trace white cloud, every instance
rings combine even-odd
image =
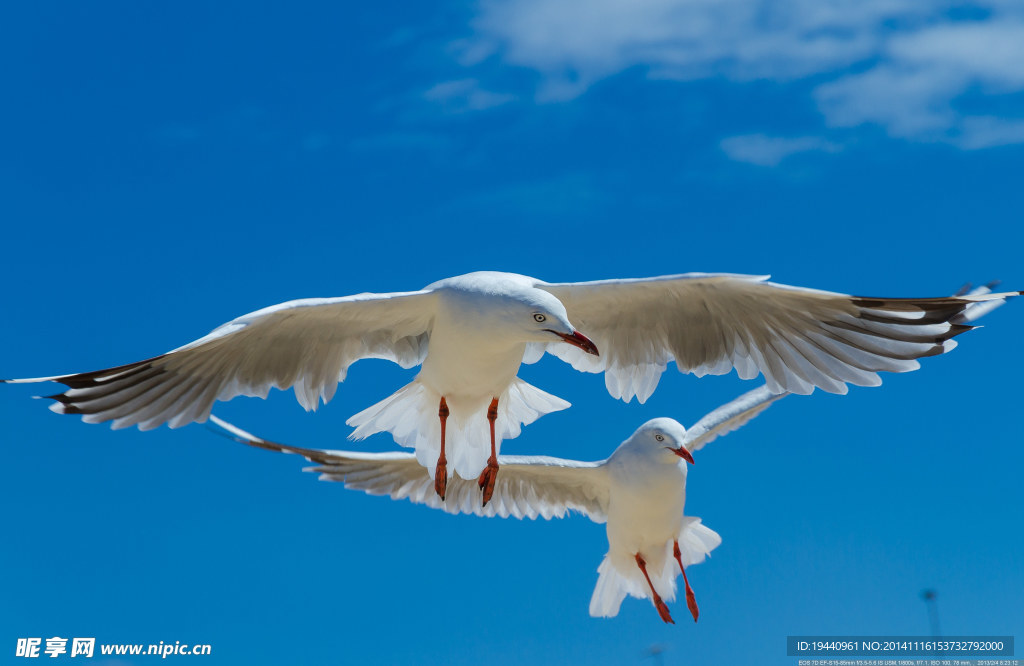
[[[992,85],[996,88],[1019,89],[1024,82],[1024,20],[989,21],[941,25],[894,37],[886,46],[886,55],[893,60],[911,66],[938,68]]]
[[[440,103],[445,110],[452,113],[461,113],[469,111],[477,111],[495,107],[505,104],[515,99],[514,95],[494,92],[483,89],[477,79],[469,78],[438,83],[423,93],[423,97],[428,100]]]
[[[689,80],[722,74],[742,81],[760,78],[792,79],[844,66],[869,56],[879,48],[881,38],[874,29],[888,21],[911,20],[919,4],[910,0],[793,0],[783,3],[761,0],[504,0],[483,2],[480,13],[472,23],[476,36],[462,43],[463,64],[472,65],[496,53],[506,63],[534,69],[546,75],[542,96],[563,98],[579,93],[598,80],[637,65],[647,67],[659,77]]]
[[[873,123],[884,126],[892,136],[903,138],[939,138],[944,131],[957,121],[949,102],[963,86],[962,78],[940,69],[930,68],[925,69],[883,64],[864,73],[845,77],[819,87],[814,93],[820,107],[830,125],[844,127]]]
[[[720,142],[721,149],[733,160],[761,166],[775,166],[788,157],[798,153],[816,151],[837,152],[841,147],[816,136],[788,137],[769,136],[762,134],[750,134],[728,137]]]
[[[535,94],[539,102],[573,99],[598,81],[633,67],[642,67],[649,77],[682,81],[722,77],[739,83],[762,79],[784,82],[813,78],[814,98],[829,127],[848,127],[867,123],[882,126],[891,136],[915,141],[944,141],[967,149],[1018,141],[1020,118],[1001,117],[999,111],[985,109],[986,99],[1024,91],[1024,4],[1016,0],[978,0],[974,2],[897,0],[639,0],[484,0],[471,24],[474,34],[456,45],[461,63],[470,68],[491,60],[536,71],[541,75]],[[961,109],[967,100],[982,111],[976,116]],[[486,95],[477,103],[487,109]],[[461,108],[471,110],[474,103],[468,102]]]
[[[1011,121],[988,116],[973,116],[964,119],[960,125],[960,134],[951,141],[964,149],[973,149],[986,148],[1020,143],[1024,143],[1024,120],[1015,120]]]
[[[828,123],[835,126],[854,126],[865,123],[880,124],[892,136],[913,140],[946,141],[967,149],[1021,142],[1020,119],[1003,119],[993,116],[972,116],[959,109],[966,97],[983,98],[1024,91],[1024,21],[987,21],[951,25],[938,25],[907,34],[896,35],[886,43],[880,64],[862,73],[846,76],[817,88],[815,95]]]

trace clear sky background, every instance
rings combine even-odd
[[[293,298],[417,289],[439,278],[481,269],[514,271],[557,282],[712,270],[772,275],[778,282],[867,295],[932,296],[998,277],[1011,289],[1024,289],[1021,167],[1024,149],[1024,12],[1018,2],[675,0],[640,1],[512,0],[501,2],[252,3],[6,3],[0,13],[1,377],[23,377],[91,370],[149,357],[189,342],[237,315]],[[300,472],[303,460],[242,447],[194,425],[179,430],[119,431],[52,414],[34,396],[57,386],[0,386],[0,662],[12,661],[17,637],[95,636],[99,642],[209,642],[214,654],[202,663],[650,664],[650,646],[662,646],[664,664],[796,664],[784,651],[787,634],[928,634],[923,588],[935,588],[944,633],[1024,637],[1020,398],[1022,301],[992,313],[947,356],[925,359],[919,372],[886,376],[883,387],[784,399],[744,429],[706,447],[691,470],[687,509],[723,536],[723,544],[690,574],[703,614],[695,626],[678,600],[675,626],[663,625],[649,602],[629,599],[616,619],[590,619],[586,609],[606,543],[603,528],[581,518],[540,522],[459,517],[348,491]],[[551,357],[521,372],[528,381],[575,404],[532,425],[503,451],[600,460],[649,417],[671,416],[687,424],[758,383],[684,376],[670,369],[646,406],[613,401],[599,376],[580,374]],[[333,403],[306,415],[290,393],[223,403],[216,413],[258,434],[303,446],[345,448],[346,418],[408,382],[414,373],[377,360],[355,364]],[[380,434],[359,447],[387,451],[395,444]]]

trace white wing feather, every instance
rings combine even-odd
[[[582,513],[598,523],[606,522],[609,488],[604,462],[581,462],[541,456],[498,456],[500,469],[491,501],[485,507],[476,480],[466,480],[454,475],[449,476],[444,502],[435,493],[433,481],[426,470],[411,453],[368,453],[300,448],[264,440],[211,415],[210,421],[224,430],[235,440],[248,445],[280,452],[298,454],[319,465],[306,470],[319,473],[322,480],[342,482],[346,487],[375,495],[387,495],[396,500],[406,499],[454,514],[461,513],[489,516],[524,518],[561,518],[571,511]]]
[[[698,375],[724,374],[735,368],[742,379],[751,379],[763,373],[770,391],[807,394],[817,387],[833,393],[846,393],[849,385],[879,385],[878,371],[904,372],[918,368],[917,358],[943,353],[956,345],[950,338],[970,328],[965,311],[975,304],[1002,300],[1016,293],[920,299],[866,298],[770,283],[765,276],[693,273],[658,278],[536,285],[561,299],[573,324],[594,341],[602,354],[596,358],[568,345],[551,344],[547,350],[583,372],[606,372],[606,386],[613,396],[627,401],[636,396],[641,403],[652,394],[667,364],[674,360],[680,370]]]
[[[266,397],[271,388],[286,389],[293,386],[299,403],[309,411],[332,398],[338,383],[344,380],[350,363],[363,358],[383,358],[409,368],[421,363],[426,353],[433,299],[428,291],[387,294],[363,294],[339,298],[295,300],[260,310],[228,322],[202,338],[164,355],[124,366],[88,373],[10,381],[15,383],[57,381],[70,387],[64,394],[48,396],[58,401],[51,408],[59,413],[81,414],[84,421],[92,423],[112,421],[114,429],[136,425],[145,431],[168,422],[171,428],[206,419],[216,400],[228,400],[239,395]]]
[[[765,410],[774,402],[790,394],[786,393],[774,393],[766,386],[762,386],[740,396],[732,401],[714,410],[702,418],[686,432],[682,445],[692,452],[698,450],[718,437],[734,431],[744,425]]]

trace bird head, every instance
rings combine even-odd
[[[533,278],[509,273],[488,272],[484,271],[446,279],[427,286],[427,290],[438,290],[442,295],[443,307],[447,308],[452,318],[472,321],[477,329],[487,330],[490,337],[501,343],[548,343],[563,341],[578,348],[587,354],[598,355],[598,348],[589,338],[578,332],[570,322],[564,305],[550,292],[537,288]]]
[[[565,307],[554,295],[539,289],[531,289],[516,298],[517,306],[509,313],[515,320],[514,326],[526,335],[526,341],[548,343],[560,340],[578,348],[588,354],[599,355],[597,347],[590,339],[581,333],[569,322]]]
[[[640,427],[629,441],[631,445],[653,456],[657,456],[659,460],[667,464],[678,464],[680,458],[693,465],[694,460],[692,455],[685,445],[686,428],[673,419],[664,417],[650,420]]]

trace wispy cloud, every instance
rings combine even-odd
[[[959,133],[952,138],[952,142],[965,149],[974,149],[1024,143],[1024,120],[1008,120],[986,116],[971,116],[962,121]]]
[[[861,73],[848,75],[818,87],[815,96],[828,124],[835,126],[852,126],[868,123],[882,125],[891,136],[914,140],[945,141],[970,149],[1023,141],[1019,127],[1024,119],[1002,118],[991,115],[975,116],[963,110],[966,106],[985,107],[986,100],[1024,90],[1024,21],[986,21],[934,26],[910,33],[892,36],[880,55],[880,63]]]
[[[878,29],[887,22],[912,22],[920,4],[905,0],[795,0],[784,4],[762,0],[636,0],[626,3],[616,0],[516,0],[509,2],[485,1],[472,25],[476,35],[463,44],[462,63],[470,65],[496,55],[506,63],[531,68],[545,74],[540,94],[544,98],[566,98],[579,94],[596,81],[634,66],[644,66],[656,77],[689,80],[722,75],[738,80],[765,78],[788,80],[847,66],[878,52],[884,38]]]
[[[430,101],[438,103],[449,113],[461,113],[469,111],[478,111],[503,105],[515,99],[515,95],[504,93],[498,93],[483,89],[478,80],[470,78],[443,82],[435,85],[423,93],[423,97]]]
[[[540,75],[533,94],[538,102],[566,101],[582,94],[594,83],[638,66],[650,77],[684,82],[718,77],[740,83],[757,80],[802,81],[801,91],[810,90],[828,128],[871,124],[881,126],[890,136],[914,141],[943,141],[969,149],[1022,141],[1019,119],[988,103],[1024,89],[1024,4],[1004,0],[920,2],[916,0],[794,0],[785,3],[755,0],[484,0],[471,24],[473,35],[456,44],[461,64],[471,69],[494,61],[535,71]],[[433,92],[439,97],[449,91],[457,109],[487,108],[508,100],[489,97],[475,78],[441,84],[453,87]],[[466,91],[455,95],[454,84],[465,86]]]
[[[722,151],[733,160],[761,166],[775,166],[788,157],[795,154],[814,151],[835,152],[841,150],[840,146],[817,136],[783,137],[760,134],[731,136],[719,142]]]

